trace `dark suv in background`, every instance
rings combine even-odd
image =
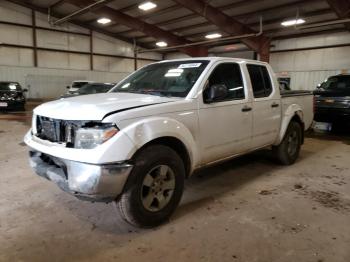
[[[1,111],[6,110],[15,110],[24,111],[25,109],[25,104],[26,100],[24,94],[27,90],[28,89],[22,89],[22,88],[18,82],[17,82],[0,81],[0,109]]]
[[[327,122],[335,124],[344,124],[350,122],[350,74],[339,74],[341,75],[331,76],[325,81],[318,85],[317,90],[314,91],[315,99],[315,113],[314,120],[320,122]]]

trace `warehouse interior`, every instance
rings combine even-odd
[[[329,77],[340,75],[350,75],[350,0],[344,0],[161,0],[144,1],[138,0],[0,0],[0,82],[18,83],[24,91],[26,103],[24,110],[3,110],[0,103],[0,139],[2,147],[0,154],[0,261],[251,261],[350,261],[350,126],[350,117],[338,126],[325,124],[306,132],[299,160],[293,165],[284,167],[274,164],[267,149],[199,170],[185,182],[185,192],[178,208],[168,223],[152,229],[137,229],[127,224],[114,212],[112,204],[96,203],[81,201],[63,192],[53,184],[35,175],[28,164],[28,149],[22,139],[31,126],[34,107],[46,102],[59,99],[75,81],[91,81],[101,83],[118,83],[135,71],[149,64],[166,60],[199,57],[221,57],[257,60],[269,63],[281,84],[286,84],[290,90],[306,90],[312,92]]]

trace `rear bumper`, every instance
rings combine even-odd
[[[32,150],[29,152],[30,158],[30,165],[36,174],[49,180],[55,183],[63,190],[75,196],[80,199],[84,200],[102,202],[109,202],[115,200],[122,192],[127,179],[132,169],[132,165],[125,163],[101,164],[103,165],[90,164],[58,158]]]
[[[314,118],[315,121],[320,122],[340,122],[346,120],[350,120],[350,108],[322,108],[316,107]]]

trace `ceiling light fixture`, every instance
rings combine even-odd
[[[107,24],[111,22],[111,19],[107,18],[101,18],[97,20],[98,23],[103,24]]]
[[[222,35],[218,33],[211,33],[213,34],[209,34],[204,37],[208,39],[213,39],[222,37]]]
[[[145,2],[139,5],[138,8],[142,10],[147,11],[152,9],[158,6],[155,3],[148,1],[146,2]]]
[[[306,23],[305,22],[305,20],[303,19],[294,19],[292,20],[283,21],[281,24],[281,25],[286,27],[295,25],[300,24]]]
[[[160,47],[166,47],[167,45],[167,43],[163,41],[159,41],[161,42],[157,42],[156,45]]]

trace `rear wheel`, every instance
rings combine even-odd
[[[134,159],[135,165],[129,177],[126,190],[121,197],[117,204],[123,218],[129,223],[135,226],[142,227],[151,227],[159,225],[169,219],[180,201],[183,191],[185,174],[185,170],[183,162],[176,152],[167,146],[159,145],[152,145],[139,152]]]
[[[302,136],[302,130],[301,126],[298,122],[292,121],[289,125],[282,141],[278,146],[274,146],[273,148],[273,152],[274,154],[281,164],[285,165],[289,165],[293,164],[296,160],[298,158],[301,146]]]

